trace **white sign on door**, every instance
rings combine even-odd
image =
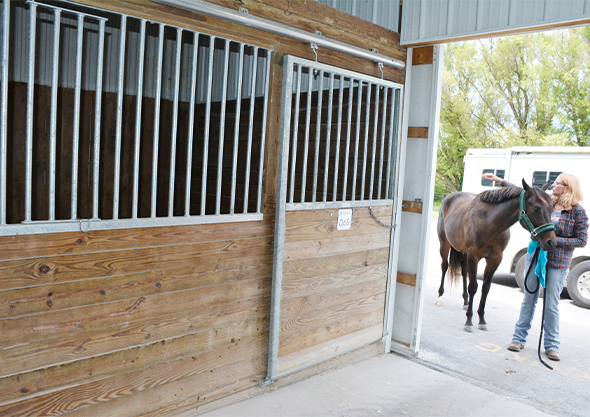
[[[351,228],[352,218],[352,214],[353,210],[351,209],[340,209],[338,213],[338,217],[337,230],[348,230]]]

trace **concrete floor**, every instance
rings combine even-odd
[[[205,417],[240,416],[265,417],[371,416],[459,417],[464,416],[491,417],[518,416],[537,417],[546,417],[550,415],[512,399],[475,386],[417,363],[406,357],[394,354],[386,354],[333,371],[327,372],[262,395],[204,414]]]

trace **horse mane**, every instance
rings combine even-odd
[[[502,187],[501,189],[495,190],[488,190],[483,192],[479,194],[479,197],[482,202],[495,204],[500,203],[506,200],[515,198],[520,196],[523,189],[520,187]]]

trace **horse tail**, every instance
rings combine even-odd
[[[454,285],[459,279],[462,273],[462,266],[464,254],[458,251],[452,247],[450,248],[449,263],[449,274],[451,278],[451,285]]]

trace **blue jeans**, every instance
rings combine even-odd
[[[567,268],[562,269],[550,268],[548,266],[546,277],[546,287],[544,291],[545,303],[544,336],[544,347],[545,351],[552,350],[559,352],[560,343],[559,336],[559,302],[561,293],[569,272]],[[524,294],[524,298],[521,306],[520,315],[515,327],[514,335],[512,340],[520,343],[524,345],[534,317],[535,309],[539,296],[539,292],[532,294],[528,293],[525,288]],[[535,273],[535,264],[533,266],[526,282],[529,289],[534,290],[538,282],[538,279]],[[528,271],[533,255],[526,254],[525,273]]]

